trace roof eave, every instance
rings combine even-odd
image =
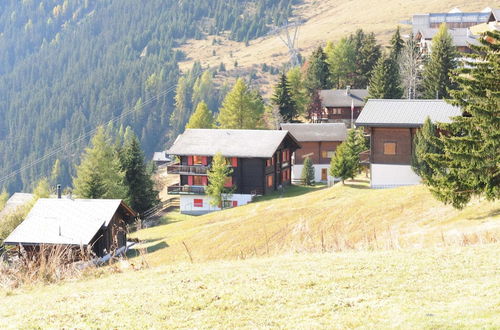
[[[421,124],[398,123],[355,123],[356,126],[375,127],[390,127],[395,128],[399,127],[408,128],[417,128],[423,126],[423,123]]]

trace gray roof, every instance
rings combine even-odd
[[[458,28],[456,29],[449,29],[448,31],[453,41],[453,45],[458,47],[459,46],[467,46],[471,44],[478,45],[479,43],[471,32],[468,28]],[[437,28],[420,28],[418,31],[424,39],[431,40],[437,33],[439,29]]]
[[[107,226],[118,209],[122,204],[122,200],[88,199],[50,199],[42,198],[37,201],[25,219],[7,238],[3,243],[12,245],[23,244],[27,245],[32,244],[56,244],[79,245],[87,245],[97,233],[102,226]]]
[[[300,142],[330,141],[345,141],[347,134],[347,129],[345,123],[281,123],[281,128],[288,131]]]
[[[153,161],[159,161],[166,162],[170,161],[170,158],[167,156],[165,151],[161,151],[163,152],[154,152],[153,159]]]
[[[350,89],[350,92],[348,94],[346,89],[342,89],[340,90],[321,90],[319,93],[324,107],[351,107],[353,100],[355,107],[362,107],[365,103],[365,99],[368,95],[368,89]]]
[[[167,152],[169,155],[178,155],[182,156],[189,155],[212,156],[219,152],[224,156],[229,157],[252,158],[271,158],[275,152],[288,134],[288,131],[280,130],[255,130],[221,129],[187,129],[183,134],[179,135],[172,146]]]
[[[29,193],[14,193],[8,200],[5,205],[3,209],[0,212],[0,220],[5,216],[12,212],[16,211],[18,208],[28,203],[33,200],[34,195]]]
[[[494,20],[498,22],[500,21],[500,9],[492,9],[491,14]]]
[[[356,121],[357,126],[399,127],[420,127],[428,116],[434,122],[450,122],[452,117],[461,115],[460,109],[447,103],[443,100],[423,100],[377,99],[369,99]]]

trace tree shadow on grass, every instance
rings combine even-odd
[[[327,188],[327,186],[323,184],[315,184],[317,185],[310,186],[296,185],[286,186],[283,192],[275,191],[269,194],[263,196],[259,196],[254,199],[255,202],[266,201],[278,198],[294,197],[306,194],[310,192],[316,191],[322,189]]]
[[[145,247],[145,252],[149,254],[162,249],[169,247],[169,245],[164,241],[159,241],[159,242],[146,248]],[[134,258],[139,256],[142,249],[137,248],[135,249],[129,249],[126,254],[127,258]],[[147,244],[147,241],[142,242]]]
[[[470,220],[481,220],[492,217],[500,216],[500,208],[498,209],[496,209],[492,210],[486,214],[479,216],[475,217],[471,217]]]

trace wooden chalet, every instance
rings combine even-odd
[[[366,132],[370,137],[370,149],[365,160],[370,166],[372,188],[382,188],[418,184],[421,180],[413,171],[411,167],[411,161],[413,150],[413,140],[416,132],[428,117],[434,122],[450,122],[452,117],[461,115],[460,109],[447,103],[443,100],[423,100],[369,99],[356,122],[356,126],[364,127]]]
[[[368,95],[368,89],[352,89],[348,86],[346,89],[334,90],[322,90],[319,92],[322,102],[323,112],[319,115],[313,115],[312,121],[317,122],[340,123],[345,123],[348,127],[351,127],[351,120],[353,121],[357,119],[365,103],[365,100]]]
[[[134,220],[137,214],[121,200],[91,199],[47,198],[42,198],[37,201],[25,219],[4,241],[5,245],[21,246],[26,250],[35,250],[41,246],[63,246],[78,249],[82,247],[90,247],[95,254],[100,257],[126,245],[126,225]]]
[[[295,151],[292,157],[292,181],[300,180],[303,166],[305,158],[308,157],[312,160],[315,172],[315,182],[331,182],[335,179],[329,175],[328,172],[331,160],[336,151],[337,147],[347,138],[347,129],[345,123],[285,123],[281,125],[281,129],[289,131],[297,140],[301,144],[301,148]]]
[[[167,172],[173,174],[179,174],[179,184],[168,187],[169,194],[180,194],[180,209],[182,213],[195,214],[201,214],[221,209],[210,204],[209,198],[205,194],[205,189],[208,184],[207,172],[209,169],[214,155],[220,153],[226,158],[233,171],[231,178],[227,181],[227,186],[235,188],[230,201],[225,202],[224,208],[243,205],[251,201],[254,196],[267,194],[291,183],[291,154],[301,146],[289,132],[281,130],[243,130],[221,129],[188,129],[178,137],[167,154],[178,156],[179,164],[167,166]]]

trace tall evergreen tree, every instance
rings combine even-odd
[[[304,82],[305,87],[308,91],[311,96],[314,90],[327,89],[331,87],[330,82],[330,75],[329,68],[326,55],[321,46],[320,46],[315,50],[314,50],[308,61],[307,65],[307,69]]]
[[[294,67],[288,71],[287,76],[287,80],[289,85],[291,97],[295,104],[297,111],[299,115],[304,115],[306,112],[306,108],[308,104],[308,99],[307,92],[303,85],[302,78],[302,74],[299,67]]]
[[[231,175],[233,170],[227,165],[225,157],[222,154],[218,153],[213,157],[211,168],[208,172],[208,185],[206,189],[206,193],[210,198],[210,204],[214,206],[219,206],[224,209],[224,201],[228,199],[232,194],[233,188],[225,187],[226,183],[228,179]]]
[[[220,128],[239,129],[250,129],[261,128],[263,124],[264,103],[258,92],[250,90],[242,78],[239,78],[231,91],[226,96],[224,100],[217,119]]]
[[[399,81],[399,76],[397,68],[397,64],[393,58],[381,56],[373,71],[368,91],[368,98],[389,99],[397,99],[402,97],[402,91]]]
[[[352,87],[357,88],[366,88],[372,75],[372,72],[381,54],[381,47],[377,42],[374,33],[366,34],[360,29],[349,37],[349,42],[354,46],[355,62],[355,68]]]
[[[77,166],[76,171],[77,175],[73,179],[74,193],[81,198],[95,198],[126,199],[128,194],[127,187],[124,182],[124,174],[121,168],[119,157],[110,142],[111,138],[106,133],[103,127],[100,127],[94,136],[91,141],[91,146],[85,149],[81,159],[80,165]]]
[[[305,185],[309,186],[314,184],[314,180],[315,176],[314,171],[314,167],[312,161],[310,157],[306,157],[304,161],[303,167],[301,173],[301,178],[304,184]]]
[[[291,96],[290,90],[286,75],[282,73],[279,81],[275,87],[273,96],[272,101],[278,108],[281,116],[285,122],[289,122],[299,115],[294,101]]]
[[[397,61],[404,47],[404,42],[402,38],[401,39],[400,28],[398,25],[397,28],[390,41],[390,51],[391,57],[392,57]]]
[[[135,134],[132,134],[124,143],[120,156],[121,169],[124,174],[124,181],[128,191],[128,201],[130,206],[139,213],[142,213],[155,205],[159,202],[158,195],[158,191],[155,190],[153,181],[144,161],[144,154],[140,146],[140,144]]]
[[[354,178],[360,171],[360,165],[359,154],[366,150],[366,143],[362,129],[350,129],[346,140],[337,147],[335,154],[330,163],[329,174],[333,177],[341,179],[342,183],[349,178]]]
[[[436,197],[445,203],[449,203],[458,208],[464,207],[473,196],[484,196],[491,201],[500,198],[500,50],[500,32],[487,32],[480,39],[481,46],[470,46],[475,50],[475,54],[469,54],[473,60],[466,61],[466,66],[458,70],[452,79],[458,84],[458,89],[451,92],[451,103],[461,108],[463,115],[453,118],[452,123],[437,125],[446,134],[440,134],[440,140],[443,145],[443,154],[429,154],[428,157],[435,162],[433,166],[434,174],[431,190]]]
[[[437,132],[436,127],[428,117],[425,121],[421,129],[416,132],[413,143],[412,166],[413,170],[422,178],[423,182],[429,184],[433,182],[432,179],[434,171],[432,168],[432,160],[428,159],[428,154],[442,154],[442,146],[437,136]]]
[[[455,85],[452,81],[450,75],[451,71],[457,67],[457,63],[456,59],[458,55],[456,48],[453,44],[452,38],[445,23],[443,23],[440,27],[436,35],[432,38],[431,53],[429,58],[425,65],[423,76],[424,97],[430,99],[436,99],[447,98],[449,95],[449,90],[455,88]]]
[[[312,120],[316,118],[316,119],[321,118],[323,111],[323,107],[321,98],[318,91],[317,90],[312,92],[311,101],[308,106],[308,118]]]
[[[214,128],[214,117],[212,113],[208,108],[207,104],[202,101],[197,106],[195,112],[191,116],[187,124],[186,125],[186,129],[191,128]]]
[[[343,38],[336,44],[329,42],[325,48],[325,52],[327,56],[327,62],[329,66],[329,70],[331,74],[330,79],[331,79],[332,87],[339,88],[345,88],[349,85],[353,85],[356,66],[356,55],[354,46],[352,41],[346,38]]]

